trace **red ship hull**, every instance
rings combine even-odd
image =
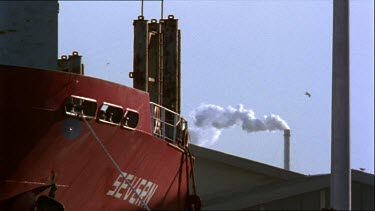
[[[55,199],[64,205],[67,210],[144,210],[140,198],[146,203],[150,209],[183,209],[188,192],[188,181],[190,173],[190,167],[185,150],[152,135],[150,116],[150,105],[148,93],[131,88],[99,79],[62,72],[0,65],[0,82],[1,86],[0,97],[0,110],[2,114],[0,121],[0,201],[4,201],[3,206],[11,206],[5,203],[7,199],[41,186],[48,184],[51,179],[52,171],[56,177],[56,184],[57,188]],[[82,96],[96,100],[99,106],[105,102],[135,110],[140,114],[137,129],[129,130],[122,127],[103,123],[96,119],[86,120],[110,154],[105,153],[84,121],[76,117],[67,116],[64,111],[65,100],[72,95]],[[70,138],[65,135],[64,127],[72,118],[79,124],[70,130],[79,130],[76,137]],[[109,157],[111,156],[136,191],[139,197],[130,189]],[[48,195],[47,190],[40,194]]]

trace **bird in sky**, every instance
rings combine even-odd
[[[304,94],[310,98],[311,96],[312,95],[308,92],[304,92],[306,93]]]

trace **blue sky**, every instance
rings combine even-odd
[[[217,105],[223,107],[242,105],[247,109],[251,109],[259,119],[264,115],[277,114],[291,127],[291,170],[307,174],[330,173],[330,167],[332,51],[332,1],[324,0],[224,1],[226,0],[212,1],[165,0],[164,5],[164,17],[172,13],[178,20],[182,35],[182,114],[190,123],[190,127],[194,127],[191,115],[193,110],[204,103]],[[59,55],[68,54],[75,50],[82,54],[86,74],[132,87],[132,82],[128,77],[128,72],[132,71],[133,29],[132,22],[140,13],[141,3],[137,1],[77,1],[60,1],[59,26]],[[354,169],[365,168],[367,172],[374,173],[374,4],[372,0],[350,0],[351,77],[351,164]],[[279,167],[283,165],[283,131],[249,133],[242,131],[239,125],[221,131],[218,141],[205,147]],[[160,2],[145,1],[144,15],[146,19],[160,19]],[[306,97],[305,91],[311,92],[312,98]]]

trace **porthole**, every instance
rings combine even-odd
[[[97,104],[96,100],[79,96],[72,95],[66,100],[65,107],[65,114],[70,115],[68,116],[73,116],[84,115],[82,116],[88,119],[92,119],[95,118],[97,106]]]
[[[123,108],[120,106],[104,102],[99,111],[98,118],[99,121],[102,122],[114,125],[120,125],[122,116],[123,114]]]
[[[126,109],[122,123],[122,127],[125,128],[130,129],[134,129],[136,128],[138,124],[139,116],[138,112],[135,110],[130,109]]]

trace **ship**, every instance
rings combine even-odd
[[[0,25],[0,43],[3,47],[0,53],[0,110],[2,114],[0,120],[0,210],[200,210],[200,201],[195,190],[193,165],[194,159],[189,149],[188,123],[180,114],[180,32],[178,28],[178,21],[172,14],[165,19],[147,21],[141,14],[134,22],[134,59],[133,71],[128,74],[133,80],[133,88],[128,86],[85,75],[81,56],[76,50],[70,55],[57,59],[57,27],[58,1],[26,2],[18,2],[2,1],[0,5],[0,9],[5,18]]]

